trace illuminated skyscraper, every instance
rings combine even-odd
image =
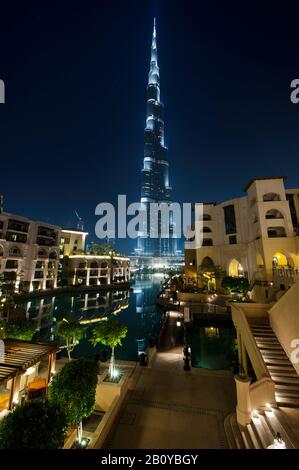
[[[150,67],[147,90],[147,103],[146,124],[144,138],[144,156],[142,174],[141,199],[141,203],[143,207],[148,208],[151,202],[160,203],[171,203],[171,188],[169,184],[169,172],[168,151],[164,141],[164,107],[160,100],[160,80],[157,49],[156,21],[154,19],[154,24],[151,51],[151,56]],[[158,238],[149,238],[150,227],[149,212],[148,210],[147,230],[141,234],[138,240],[138,253],[143,256],[162,257],[168,257],[176,254],[176,239],[172,238],[172,224],[170,219],[170,238],[161,238],[161,222],[159,217],[158,232]]]

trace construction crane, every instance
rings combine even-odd
[[[84,224],[83,220],[79,215],[77,211],[75,209],[75,214],[78,220],[77,223],[77,229],[83,231],[84,231]]]

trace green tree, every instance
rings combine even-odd
[[[14,308],[15,304],[15,298],[14,300],[15,292],[16,272],[12,271],[10,272],[6,272],[0,275],[0,315],[7,315],[10,309]]]
[[[23,319],[15,319],[11,320],[0,320],[0,327],[2,331],[4,338],[16,339],[21,340],[31,341],[36,331],[36,326],[34,321]]]
[[[222,281],[222,288],[228,292],[235,293],[240,293],[244,295],[247,295],[249,288],[249,282],[247,278],[243,277],[239,277],[225,276]]]
[[[63,446],[67,428],[67,421],[66,414],[63,408],[57,403],[50,402],[47,398],[27,401],[23,404],[16,407],[14,411],[3,418],[0,422],[0,449],[57,449]]]
[[[67,352],[69,361],[71,361],[71,353],[80,340],[84,338],[86,334],[86,327],[80,324],[81,323],[71,322],[64,318],[61,322],[58,323],[57,330],[57,335],[62,337],[66,343]]]
[[[110,362],[109,367],[109,377],[113,379],[116,375],[115,366],[115,347],[119,345],[122,346],[122,339],[126,337],[127,333],[127,326],[120,324],[117,320],[113,320],[105,321],[101,323],[93,329],[92,333],[92,337],[90,341],[93,346],[95,346],[99,343],[106,346],[110,347],[112,350]]]
[[[82,419],[89,416],[92,412],[95,404],[95,398],[96,388],[98,380],[99,366],[96,361],[91,359],[82,358],[68,363],[61,369],[59,373],[54,376],[49,387],[49,399],[53,402],[59,404],[66,412],[67,418],[69,423],[77,427],[77,432],[79,443],[82,439]]]
[[[93,243],[92,244],[90,249],[90,253],[96,255],[110,255],[115,254],[115,245],[110,243],[97,244]]]

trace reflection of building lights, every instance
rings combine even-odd
[[[35,367],[29,367],[26,371],[26,375],[28,375],[28,376],[34,373],[35,371]]]
[[[256,409],[252,411],[254,412],[252,413],[253,417],[258,418],[259,416],[258,417],[258,412]]]
[[[177,321],[176,324],[179,328],[181,326],[181,322],[179,321]]]
[[[270,403],[266,403],[265,405],[268,410],[272,410],[270,409],[272,408]]]

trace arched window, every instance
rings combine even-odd
[[[38,257],[45,258],[43,257],[47,257],[47,252],[43,249],[42,249],[38,251]]]
[[[86,267],[86,263],[84,262],[80,262],[79,265],[79,269],[85,269]]]
[[[265,218],[268,219],[283,219],[283,215],[280,211],[275,209],[271,209],[270,211],[269,209],[265,215]]]
[[[211,233],[212,231],[209,227],[205,226],[202,228],[202,232],[205,233]]]
[[[285,227],[269,227],[267,231],[268,233],[268,237],[271,238],[275,238],[286,237]]]
[[[268,193],[263,195],[263,200],[264,202],[271,201],[280,201],[281,199],[279,194],[275,193]]]
[[[91,262],[90,267],[92,269],[97,269],[98,267],[98,263],[96,261],[92,261],[94,262]]]
[[[18,247],[14,246],[10,248],[9,251],[9,255],[12,256],[21,256],[21,251]]]
[[[244,275],[244,270],[241,264],[238,260],[234,259],[229,263],[229,265],[228,272],[230,277],[243,277]]]
[[[101,264],[101,268],[104,269],[106,269],[108,267],[108,263],[106,262],[102,262]]]
[[[51,253],[50,251],[49,258],[50,259],[57,259],[57,253],[53,251]]]
[[[202,261],[201,266],[202,268],[206,268],[207,270],[212,268],[214,267],[214,263],[212,259],[209,257],[205,257]]]

